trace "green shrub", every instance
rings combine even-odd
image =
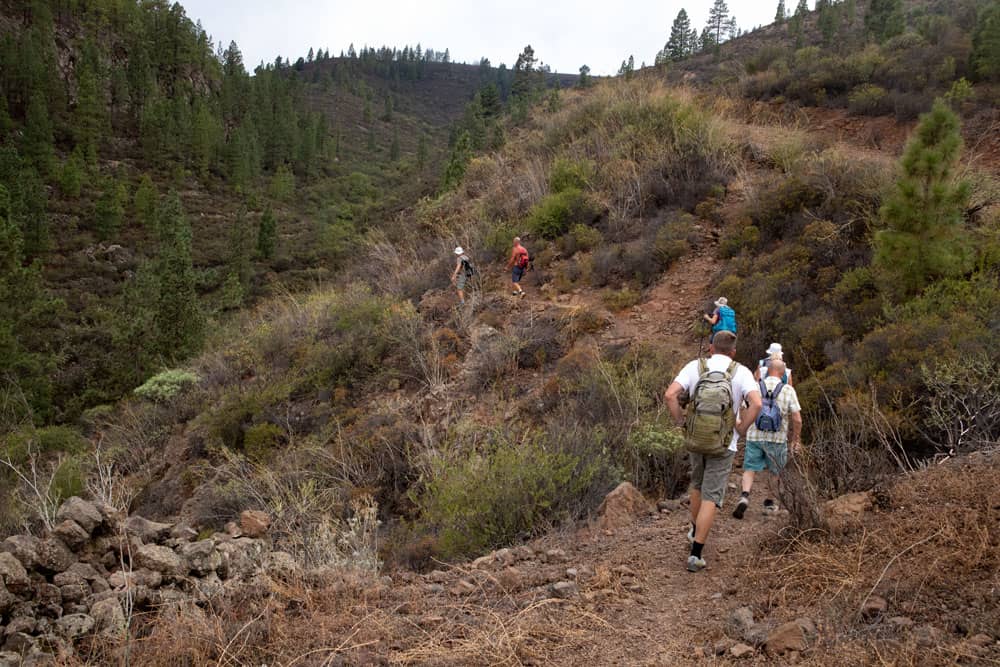
[[[866,83],[855,87],[848,96],[849,108],[852,113],[863,115],[877,115],[887,112],[888,91],[880,86]]]
[[[149,379],[142,385],[134,390],[135,394],[142,398],[156,402],[166,402],[174,398],[189,386],[199,382],[200,378],[195,374],[189,371],[178,369],[173,369],[158,374]]]
[[[243,446],[247,456],[255,461],[265,461],[272,457],[276,448],[285,440],[285,431],[277,425],[270,423],[262,423],[248,428],[243,437]]]
[[[549,177],[550,192],[557,193],[572,189],[585,190],[589,185],[594,173],[594,164],[590,161],[575,161],[564,158],[557,158],[553,163]]]
[[[574,224],[591,222],[596,216],[596,210],[594,205],[579,188],[571,188],[548,195],[532,209],[527,222],[530,229],[543,238],[552,239],[562,235]]]
[[[626,470],[630,472],[633,483],[638,487],[644,489],[656,488],[667,496],[674,495],[682,490],[687,481],[687,458],[682,430],[669,425],[664,420],[658,421],[652,420],[644,422],[631,430],[626,444],[623,464]]]
[[[626,286],[616,290],[606,290],[602,295],[602,300],[611,310],[624,310],[638,304],[642,297],[641,292]]]
[[[415,499],[421,512],[421,522],[439,535],[438,545],[445,558],[475,555],[509,543],[522,534],[529,534],[546,524],[568,518],[573,501],[588,489],[595,471],[591,468],[581,470],[576,456],[548,449],[537,436],[528,436],[520,443],[498,435],[488,447],[450,459],[440,458],[433,462],[431,472],[423,490]]]
[[[601,245],[604,240],[603,236],[599,230],[586,224],[576,224],[564,238],[563,247],[564,252],[568,255],[572,255],[579,251],[589,251]]]
[[[4,458],[9,457],[13,463],[20,465],[28,462],[31,456],[49,457],[57,454],[77,455],[81,454],[87,450],[88,442],[80,433],[70,427],[60,426],[53,426],[42,428],[29,428],[13,432],[0,440],[0,452]]]
[[[666,223],[657,232],[653,244],[655,256],[662,270],[666,270],[677,260],[689,252],[690,245],[687,239],[687,231],[681,223]]]

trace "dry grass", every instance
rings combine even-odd
[[[995,633],[1000,624],[1000,610],[994,595],[1000,583],[1000,458],[980,455],[903,476],[885,492],[883,504],[891,508],[869,515],[856,533],[842,538],[827,536],[820,531],[803,532],[788,540],[780,551],[767,556],[754,570],[759,574],[749,586],[763,597],[762,604],[768,608],[825,619],[831,629],[824,640],[836,643],[838,654],[843,643],[863,651],[869,662],[880,662],[879,656],[897,655],[903,659],[895,664],[949,664],[964,649],[960,639],[983,632]],[[872,593],[885,597],[889,604],[888,616],[908,616],[919,626],[927,623],[943,631],[946,638],[933,653],[933,658],[919,658],[912,637],[902,636],[898,647],[890,652],[886,640],[886,624],[871,625],[861,617],[861,607]]]

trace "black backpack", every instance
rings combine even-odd
[[[462,268],[467,278],[471,278],[475,275],[476,271],[475,267],[468,258],[463,257],[461,260]]]

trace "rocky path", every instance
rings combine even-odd
[[[749,617],[734,623],[735,610],[744,607],[742,581],[753,574],[744,571],[745,555],[756,553],[760,539],[771,539],[783,523],[782,516],[763,516],[758,499],[742,521],[730,516],[736,498],[732,491],[704,552],[710,566],[701,573],[686,572],[688,511],[683,501],[664,501],[660,509],[635,512],[640,502],[626,503],[633,514],[618,512],[611,518],[570,534],[552,535],[525,546],[497,551],[467,566],[433,572],[414,581],[405,605],[419,628],[449,627],[448,637],[429,631],[424,639],[394,657],[403,664],[445,664],[449,664],[624,665],[697,665],[737,657],[764,659],[765,654],[759,646],[784,619],[780,611],[765,623],[755,624]],[[476,636],[476,644],[454,643],[455,636]],[[738,475],[733,473],[731,487],[737,483]]]

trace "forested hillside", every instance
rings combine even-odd
[[[996,54],[1000,33],[1000,8],[991,0],[881,0],[870,3],[847,0],[777,2],[774,22],[748,30],[738,27],[724,0],[715,0],[708,24],[699,35],[684,9],[675,19],[663,49],[657,56],[657,66],[671,82],[717,89],[733,99],[752,103],[745,113],[813,126],[849,127],[872,147],[901,148],[902,137],[882,123],[864,123],[872,117],[891,116],[899,123],[910,123],[929,108],[937,96],[948,96],[964,119],[963,130],[970,149],[993,161],[1000,148],[996,135],[1000,122],[995,102],[1000,90],[1000,63]]]
[[[464,108],[487,81],[506,99],[514,73],[482,63],[472,66],[449,62],[446,53],[419,48],[351,50],[340,58],[312,49],[294,63],[280,58],[249,71],[235,42],[217,51],[208,34],[175,3],[35,0],[0,4],[0,152],[0,174],[8,223],[7,262],[28,266],[30,306],[12,292],[4,295],[10,326],[5,368],[15,369],[21,407],[14,412],[39,423],[72,421],[85,410],[117,399],[157,370],[197,352],[214,322],[276,290],[295,290],[336,275],[361,237],[408,205],[440,187],[443,167],[457,138],[452,124],[469,115]]]

